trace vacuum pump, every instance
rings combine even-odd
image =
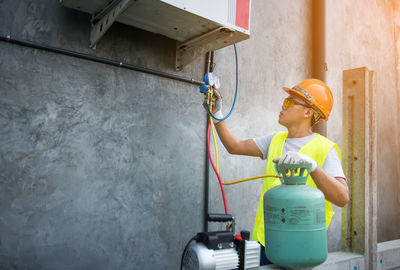
[[[200,232],[194,237],[189,242],[183,253],[181,269],[186,270],[225,270],[236,269],[243,270],[258,267],[260,262],[260,244],[256,241],[250,241],[250,231],[243,231],[235,235],[234,230],[234,218],[229,214],[208,214],[208,222],[228,222],[227,231]]]

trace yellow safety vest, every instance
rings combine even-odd
[[[334,147],[336,147],[340,158],[340,152],[339,148],[336,144],[320,134],[313,138],[298,151],[314,159],[321,168],[322,168],[329,151]],[[259,242],[265,247],[263,200],[264,193],[274,187],[281,184],[280,179],[264,178],[262,190],[252,235],[252,239]],[[278,132],[272,139],[270,144],[266,169],[266,174],[276,174],[274,166],[273,159],[279,158],[283,155],[284,144],[288,135],[288,132]],[[331,220],[334,214],[331,203],[325,199],[326,219],[326,225],[328,229]],[[310,175],[307,180],[306,184],[316,188],[317,187]]]

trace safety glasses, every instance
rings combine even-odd
[[[290,97],[286,98],[285,98],[283,102],[283,106],[286,108],[289,108],[294,106],[295,105],[299,105],[309,108],[313,108],[310,105],[303,103],[297,101]]]

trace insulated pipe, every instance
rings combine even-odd
[[[325,56],[325,29],[326,25],[325,16],[325,0],[312,0],[312,17],[311,22],[312,44],[312,77],[320,80],[325,82],[327,68]],[[313,131],[321,134],[322,135],[327,136],[327,126],[326,121],[321,121],[314,125],[312,129]]]
[[[65,55],[87,60],[105,64],[123,68],[141,72],[175,80],[197,85],[203,85],[205,82],[190,78],[155,70],[143,67],[125,63],[118,61],[110,59],[104,58],[82,53],[60,48],[44,45],[29,41],[16,38],[12,38],[8,35],[6,36],[0,35],[0,40],[3,41],[28,47]]]
[[[208,221],[209,201],[209,161],[208,154],[207,141],[206,139],[205,164],[205,175],[204,196],[204,211],[203,216],[204,228],[204,232],[208,232]],[[209,51],[206,56],[205,74],[209,72],[211,67],[211,51]],[[206,130],[205,128],[206,133],[206,137],[210,136],[207,129],[209,122],[209,117],[207,112],[206,117]]]
[[[209,199],[209,181],[210,163],[208,155],[208,152],[207,139],[205,145],[206,146],[205,157],[205,177],[204,198],[204,229],[204,233],[208,231]],[[205,74],[206,73],[213,72],[215,51],[209,51],[206,56]],[[210,136],[208,132],[209,116],[208,112],[206,115],[206,136]]]

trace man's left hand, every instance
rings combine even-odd
[[[293,151],[289,151],[282,155],[283,156],[279,159],[278,166],[278,171],[282,171],[280,169],[280,165],[283,164],[304,164],[311,163],[312,165],[310,169],[309,170],[310,173],[314,172],[318,167],[318,166],[317,162],[310,157],[304,154],[297,152]]]

